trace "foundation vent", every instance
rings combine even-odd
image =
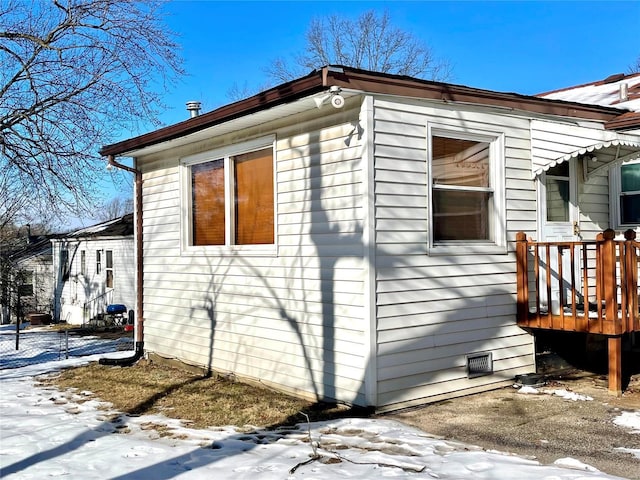
[[[476,377],[493,373],[492,353],[481,353],[477,354],[467,355],[467,374],[468,378]]]

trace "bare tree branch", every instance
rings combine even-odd
[[[452,68],[448,61],[437,59],[430,47],[410,33],[393,26],[388,11],[380,15],[372,10],[363,13],[356,21],[336,15],[312,20],[306,34],[307,43],[303,52],[294,56],[293,64],[281,58],[275,59],[265,70],[268,76],[276,81],[288,81],[326,65],[334,64],[387,73],[391,73],[435,80],[444,81],[450,79]]]
[[[6,0],[0,3],[0,169],[9,172],[32,196],[28,207],[34,211],[46,212],[85,211],[96,202],[97,183],[106,178],[104,163],[97,154],[98,147],[116,140],[121,131],[129,133],[136,124],[157,124],[156,118],[162,94],[182,72],[177,44],[162,22],[160,0],[64,0],[46,1]]]

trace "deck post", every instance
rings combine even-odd
[[[517,318],[518,322],[526,322],[528,318],[528,270],[527,247],[527,242],[526,235],[523,231],[516,234],[516,252],[517,274]]]
[[[605,320],[602,325],[604,334],[611,335],[617,335],[621,334],[621,326],[618,317],[617,284],[616,279],[616,246],[614,241],[615,231],[611,229],[608,229],[603,232],[603,242],[601,248],[602,269],[603,291],[605,303]]]
[[[640,330],[640,316],[638,306],[639,297],[638,292],[638,257],[637,252],[636,231],[629,229],[623,233],[625,239],[624,248],[624,253],[626,277],[624,281],[627,299],[626,306],[626,325],[625,332],[631,332]]]
[[[614,395],[618,397],[622,395],[622,336],[612,336],[608,338],[608,392],[610,395]]]

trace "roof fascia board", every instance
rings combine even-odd
[[[304,77],[280,85],[238,102],[226,105],[212,111],[170,126],[110,145],[105,146],[98,152],[104,156],[110,155],[118,156],[147,147],[179,138],[225,122],[314,94],[333,86],[375,94],[384,94],[436,100],[446,102],[510,108],[518,110],[550,115],[602,121],[609,121],[621,114],[621,110],[616,108],[582,104],[558,100],[553,100],[511,93],[503,93],[397,75],[378,73],[344,67],[329,66],[315,71]]]
[[[374,74],[364,71],[349,71],[348,75],[332,74],[327,80],[328,84],[351,89],[374,93],[430,99],[448,102],[503,107],[550,115],[604,121],[611,120],[625,111],[618,108],[583,104],[558,100],[552,100],[513,93],[505,93],[479,89],[463,86],[423,80],[386,74]]]
[[[324,80],[327,75],[323,72],[313,72],[307,76],[275,87],[243,100],[223,106],[217,109],[186,120],[127,140],[103,147],[99,152],[102,156],[112,155],[117,156],[129,151],[135,150],[188,135],[218,124],[265,109],[293,101],[304,96],[318,92],[325,88]]]

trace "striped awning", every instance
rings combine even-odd
[[[625,162],[637,159],[640,159],[640,142],[636,142],[625,140],[613,140],[596,143],[585,147],[583,147],[554,159],[550,159],[543,163],[533,163],[533,174],[534,178],[553,167],[566,161],[576,158],[581,158],[588,161],[584,164],[588,170],[585,174],[591,173],[602,166],[614,162]]]

